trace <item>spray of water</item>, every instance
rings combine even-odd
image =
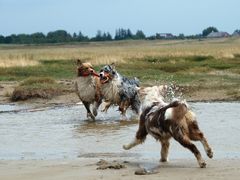
[[[176,84],[175,82],[170,82],[167,87],[167,90],[165,100],[169,102],[170,102],[177,99],[178,100],[182,101],[185,100],[183,94],[183,89],[177,85]]]

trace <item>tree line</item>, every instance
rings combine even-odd
[[[33,44],[54,43],[77,42],[81,42],[102,41],[125,40],[131,39],[134,40],[146,39],[150,40],[161,39],[197,39],[206,37],[209,34],[213,31],[214,32],[218,32],[217,28],[213,27],[209,27],[205,29],[204,29],[201,34],[192,35],[186,36],[183,34],[175,35],[169,34],[165,36],[160,33],[156,33],[155,35],[149,36],[147,37],[142,30],[137,30],[135,34],[129,29],[120,28],[116,30],[114,38],[109,32],[105,32],[98,30],[95,36],[91,38],[85,35],[80,31],[79,33],[75,33],[71,34],[64,30],[58,30],[50,32],[49,32],[45,35],[44,33],[40,32],[35,33],[31,34],[17,34],[19,35],[13,34],[8,36],[4,36],[0,35],[0,43],[3,44]],[[239,32],[240,30],[236,30],[235,32]]]

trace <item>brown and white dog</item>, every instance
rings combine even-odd
[[[103,67],[100,71],[100,73],[101,91],[104,99],[107,103],[103,111],[107,111],[108,108],[112,105],[118,105],[120,110],[123,117],[124,118],[126,118],[126,110],[127,110],[129,106],[137,115],[139,112],[140,106],[140,102],[137,91],[139,86],[139,81],[137,78],[131,79],[129,79],[125,77],[120,75],[116,70],[114,65],[113,64],[111,65],[107,65]]]
[[[133,147],[144,142],[148,134],[152,135],[155,139],[160,141],[162,147],[161,150],[161,161],[166,162],[168,157],[169,143],[170,138],[173,137],[177,141],[183,146],[191,151],[195,156],[201,168],[206,167],[206,163],[202,158],[200,153],[196,146],[190,140],[196,141],[200,141],[203,145],[206,152],[209,158],[213,158],[213,153],[203,133],[199,129],[195,114],[191,110],[190,111],[186,102],[177,101],[173,101],[168,104],[163,101],[162,94],[156,89],[162,89],[156,86],[152,88],[140,89],[140,96],[143,104],[139,122],[139,127],[136,133],[135,139],[129,144],[122,146],[126,150],[130,149]]]
[[[102,101],[102,99],[100,89],[100,81],[99,76],[95,71],[90,63],[86,62],[87,63],[83,63],[79,60],[77,60],[77,76],[78,76],[75,82],[75,86],[76,92],[80,99],[84,105],[87,111],[87,118],[92,118],[90,119],[95,120],[95,116],[97,116],[97,111]],[[93,104],[92,113],[90,110],[90,105]]]

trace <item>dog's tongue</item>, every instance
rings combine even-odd
[[[99,74],[94,71],[92,74],[97,77],[100,77]]]

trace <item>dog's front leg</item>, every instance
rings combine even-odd
[[[83,102],[83,103],[87,111],[87,118],[89,118],[89,117],[93,120],[95,120],[95,118],[91,112],[90,109],[90,104],[88,102],[84,101]]]
[[[102,102],[102,100],[98,100],[100,101],[95,101],[93,104],[93,115],[96,117],[98,113],[99,112],[97,112],[99,107]]]

